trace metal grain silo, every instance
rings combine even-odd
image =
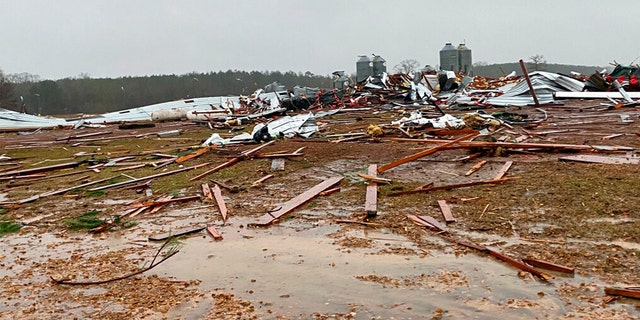
[[[440,57],[440,70],[447,70],[457,72],[460,67],[459,64],[459,51],[450,43],[446,43],[444,47],[439,51]]]
[[[459,70],[454,70],[456,71],[460,71],[466,74],[470,73],[472,69],[472,53],[471,49],[467,48],[465,44],[463,43],[459,44],[458,48],[457,48],[459,60]]]
[[[386,66],[386,60],[381,57],[382,56],[375,55],[373,59],[372,58],[373,72],[373,76],[380,77],[387,71]]]
[[[372,60],[368,57],[363,55],[364,56],[360,56],[360,58],[356,63],[356,81],[359,83],[365,80],[369,77],[373,75],[373,64]]]

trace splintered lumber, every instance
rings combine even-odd
[[[62,194],[75,189],[81,188],[100,183],[114,179],[118,177],[118,176],[115,177],[107,178],[91,182],[86,183],[71,187],[54,191],[48,192],[30,197],[22,200],[18,201],[18,204],[22,204],[32,202],[41,198],[42,198],[54,195]]]
[[[554,271],[573,274],[575,273],[575,269],[570,267],[565,266],[556,264],[550,262],[529,258],[525,258],[527,259],[522,259],[524,263],[531,265],[531,266]]]
[[[149,207],[163,206],[164,205],[175,203],[185,202],[200,199],[200,196],[188,196],[186,197],[178,198],[174,198],[168,199],[164,198],[159,200],[146,202],[145,203],[132,206],[132,208]]]
[[[255,181],[250,185],[252,186],[256,186],[269,179],[273,178],[274,176],[273,174],[269,174]]]
[[[273,212],[269,212],[260,217],[254,224],[256,225],[263,226],[270,224],[285,215],[317,196],[321,192],[331,187],[340,182],[344,178],[340,177],[333,177],[325,180],[319,184],[306,191],[283,204],[279,209]]]
[[[382,166],[378,168],[378,173],[381,173],[390,169],[406,163],[412,161],[416,160],[423,157],[437,152],[445,148],[471,138],[477,135],[477,133],[473,133],[464,136],[460,138],[453,140],[432,148],[424,150],[415,154],[406,157],[392,162]]]
[[[373,174],[372,176],[370,171],[369,174],[365,174],[359,173],[357,174],[358,176],[371,182],[380,183],[391,184],[392,182],[392,180],[375,176],[376,173],[377,175],[377,172],[374,172],[374,176]]]
[[[604,137],[600,138],[603,140],[608,140],[616,138],[621,136],[625,136],[624,135],[623,133],[617,133],[619,134],[614,134],[608,135]]]
[[[611,295],[622,296],[630,298],[640,299],[640,291],[636,288],[620,288],[606,287],[605,292],[607,295]]]
[[[453,146],[446,146],[441,149],[470,148],[485,148],[500,147],[506,149],[558,149],[578,151],[591,150],[599,150],[603,149],[602,146],[566,144],[524,143],[496,142],[476,141],[462,141]],[[443,140],[433,139],[416,139],[396,138],[392,138],[391,141],[404,142],[414,142],[435,143],[439,143]],[[627,150],[627,147],[609,147],[604,149],[619,150]]]
[[[164,176],[171,175],[177,173],[195,169],[211,164],[209,163],[204,163],[197,165],[193,166],[165,172],[145,177],[139,178],[134,179],[122,182],[90,189],[88,191],[92,191],[103,190],[113,188],[135,183],[149,180]]]
[[[442,232],[446,232],[446,226],[444,226],[438,222],[438,221],[433,218],[429,216],[425,216],[407,215],[407,219],[408,218],[417,224],[438,231]]]
[[[210,174],[230,166],[238,162],[243,159],[253,157],[259,150],[276,142],[273,140],[252,149],[241,152],[238,156],[233,158],[228,161],[198,175],[189,180],[192,181],[198,180]]]
[[[524,263],[519,261],[493,250],[486,247],[463,241],[454,238],[448,237],[442,237],[445,239],[463,246],[478,250],[479,251],[487,253],[498,259],[508,263],[518,268],[523,271],[528,272],[539,277],[544,280],[547,280],[555,278],[553,276],[537,270],[529,266]]]
[[[425,193],[438,190],[447,190],[466,187],[474,186],[479,185],[500,183],[506,181],[514,179],[512,178],[506,177],[508,178],[495,179],[479,181],[458,184],[439,186],[430,187],[424,188],[418,188],[413,190],[403,191],[388,194],[388,196],[398,196],[412,194],[421,193]]]
[[[166,233],[155,235],[150,236],[148,237],[149,241],[164,241],[172,237],[177,237],[190,234],[199,232],[205,229],[205,227],[200,227],[196,228],[182,229]]]
[[[513,163],[513,161],[507,161],[503,166],[496,174],[494,177],[494,180],[498,180],[503,178],[507,171],[509,170]]]
[[[559,160],[566,161],[572,161],[589,163],[610,164],[640,164],[640,158],[636,157],[621,157],[590,155],[576,155],[570,156],[560,157]]]
[[[457,220],[453,217],[450,206],[448,204],[445,200],[438,200],[438,204],[440,208],[444,218],[447,223],[456,222]]]
[[[206,231],[216,240],[222,240],[223,238],[222,234],[215,226],[211,225],[210,225],[206,227]]]
[[[76,162],[65,163],[54,165],[41,167],[28,169],[9,171],[4,172],[0,173],[0,177],[7,176],[29,175],[30,174],[45,172],[68,168],[76,167],[85,162],[83,161],[78,161]]]
[[[486,250],[493,256],[498,259],[508,263],[524,271],[528,272],[541,278],[545,280],[553,279],[553,276],[537,270],[517,260],[496,251],[489,249]]]
[[[368,217],[375,217],[377,214],[377,183],[376,179],[377,171],[377,164],[370,164],[368,168],[368,172],[372,179],[370,179],[368,184],[366,188],[365,207],[365,211]]]
[[[480,169],[481,167],[487,163],[487,161],[486,160],[482,160],[476,164],[465,173],[465,176],[468,176]]]
[[[193,153],[180,157],[175,160],[176,163],[182,163],[186,161],[200,156],[206,153],[212,149],[217,147],[217,145],[213,144],[215,145],[208,146],[200,149]]]
[[[220,187],[216,184],[215,184],[212,190],[213,195],[215,199],[223,219],[223,221],[226,221],[227,217],[227,209],[226,204],[222,196]]]
[[[207,183],[203,183],[201,186],[203,192],[203,196],[211,200],[213,200],[212,190],[211,189]]]
[[[339,192],[341,191],[340,187],[335,187],[337,188],[332,188],[321,192],[320,191],[319,196],[327,196],[337,192]]]

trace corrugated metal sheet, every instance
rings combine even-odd
[[[74,122],[69,122],[64,119],[48,117],[43,117],[27,114],[17,112],[1,108],[0,109],[0,130],[10,131],[29,130],[61,127],[73,126]]]

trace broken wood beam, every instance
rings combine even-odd
[[[222,216],[222,220],[226,222],[227,218],[227,209],[226,204],[222,196],[220,187],[216,184],[215,184],[212,190],[213,195],[215,199],[217,205]]]
[[[75,186],[54,191],[47,192],[24,199],[17,202],[18,204],[22,204],[32,202],[41,198],[42,198],[54,195],[62,194],[72,190],[89,186],[107,181],[117,178],[118,176],[114,177],[112,177],[99,180],[82,184]]]
[[[579,151],[590,150],[598,150],[598,146],[586,145],[564,144],[533,143],[522,143],[500,142],[472,141],[462,141],[453,146],[449,146],[443,147],[443,149],[466,148],[483,148],[500,147],[508,149],[521,148],[525,149],[529,148],[532,149],[559,149]],[[434,139],[416,139],[396,138],[392,138],[391,141],[404,142],[412,142],[435,143],[440,143],[442,140]]]
[[[368,217],[375,217],[377,214],[377,193],[378,189],[377,184],[377,164],[370,164],[368,168],[368,173],[370,178],[368,184],[366,188],[365,201],[365,211]]]
[[[213,200],[213,196],[212,191],[210,187],[207,183],[202,183],[201,187],[203,192],[203,196],[208,199]]]
[[[558,158],[559,160],[564,161],[572,161],[589,163],[610,164],[640,164],[640,157],[617,157],[609,156],[587,155],[575,155],[573,156],[566,156]]]
[[[216,240],[222,240],[223,238],[222,233],[214,226],[212,225],[210,225],[206,227],[207,232]]]
[[[390,184],[392,183],[392,180],[375,176],[376,175],[358,173],[357,175],[362,178],[371,182],[379,183]],[[377,173],[378,172],[374,173],[377,174]]]
[[[630,298],[640,299],[640,291],[636,288],[632,288],[630,287],[626,288],[622,288],[606,287],[604,292],[608,295],[622,296]]]
[[[274,175],[273,174],[269,174],[255,181],[250,185],[253,187],[257,186],[259,185],[265,181],[274,177]]]
[[[522,261],[534,267],[536,267],[548,270],[566,273],[572,274],[576,273],[574,268],[556,264],[549,262],[535,259],[531,258],[525,258],[527,259],[522,259]]]
[[[265,147],[275,142],[275,140],[272,140],[257,147],[252,149],[241,152],[238,156],[233,158],[228,161],[198,175],[189,180],[192,181],[198,180],[210,174],[230,166],[238,162],[243,159],[248,158],[256,154],[260,150]]]
[[[478,181],[458,184],[439,186],[425,188],[421,188],[412,190],[396,192],[387,194],[389,196],[398,196],[412,194],[421,193],[425,193],[438,190],[447,190],[466,187],[474,186],[478,185],[491,184],[499,183],[514,179],[508,177],[506,178]]]
[[[450,206],[449,205],[446,201],[447,200],[438,200],[438,204],[445,220],[448,223],[456,222],[458,220],[453,217]]]
[[[265,226],[272,223],[317,196],[321,192],[331,187],[340,182],[344,178],[340,177],[331,177],[295,197],[285,203],[277,210],[273,212],[269,212],[258,218],[254,225]]]
[[[161,206],[169,204],[176,203],[185,202],[200,199],[200,196],[189,196],[185,197],[168,199],[164,199],[153,201],[146,202],[142,204],[131,206],[131,208],[150,207]]]
[[[199,168],[211,164],[209,163],[204,163],[197,165],[193,166],[165,172],[149,176],[134,179],[122,182],[89,189],[89,191],[93,191],[102,190],[113,188],[135,183],[149,180],[182,172]]]
[[[447,230],[446,226],[443,225],[433,218],[429,216],[428,216],[407,215],[407,219],[408,218],[417,224],[437,231],[442,232],[446,232]]]
[[[217,147],[217,145],[213,144],[215,145],[208,146],[197,150],[196,152],[182,156],[176,159],[175,162],[178,163],[182,163],[186,161],[200,156],[204,154]]]
[[[392,162],[382,166],[377,169],[378,173],[381,173],[390,169],[406,163],[412,161],[416,160],[423,157],[437,152],[445,148],[465,140],[472,138],[477,135],[477,131],[476,133],[469,134],[457,139],[452,141],[448,141],[438,146],[427,149],[417,153],[398,160]],[[441,143],[445,141],[440,140]]]
[[[523,75],[529,88],[529,91],[534,101],[535,106],[538,108],[540,107],[540,104],[530,78],[524,62],[521,58],[519,61],[519,63],[523,73]]]
[[[334,188],[328,189],[319,193],[319,196],[327,196],[337,192],[339,192],[341,191],[340,187],[338,187]]]
[[[465,176],[469,176],[470,175],[478,170],[487,163],[487,160],[482,160],[476,164],[465,173]]]
[[[86,161],[79,161],[73,162],[65,163],[54,165],[35,168],[19,170],[8,171],[0,173],[0,177],[9,176],[18,176],[38,173],[52,171],[56,170],[61,169],[76,167],[85,162]]]
[[[489,254],[522,270],[528,272],[541,278],[545,280],[553,279],[553,276],[540,271],[533,268],[529,266],[524,263],[503,254],[493,250],[487,249]]]
[[[493,179],[496,180],[502,179],[507,172],[509,170],[513,163],[513,161],[507,161],[503,166],[496,174]]]

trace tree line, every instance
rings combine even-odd
[[[36,76],[26,74],[4,75],[0,69],[0,107],[17,111],[25,110],[29,113],[47,115],[76,114],[96,114],[120,110],[174,100],[199,97],[248,95],[276,81],[291,90],[295,85],[322,88],[333,88],[333,79],[329,76],[321,76],[310,73],[269,71],[264,72],[231,70],[205,73],[191,73],[180,75],[162,75],[110,78],[92,78],[85,74],[75,78],[68,78],[57,80],[41,80]]]

